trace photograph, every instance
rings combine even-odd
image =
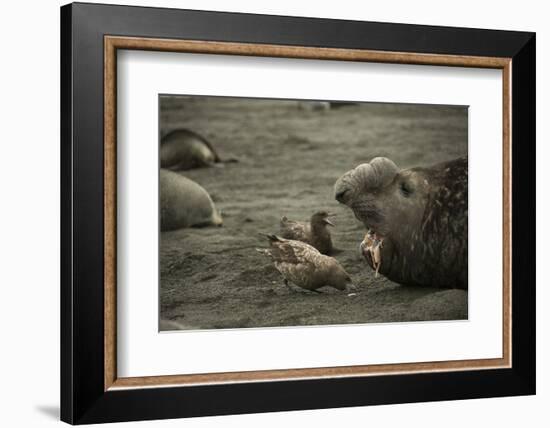
[[[313,100],[298,100],[166,94],[159,95],[159,331],[316,326],[468,319],[468,106]]]
[[[7,386],[26,396],[19,372],[38,380],[29,399],[16,403],[7,418],[24,425],[117,423],[182,424],[178,419],[241,426],[240,418],[254,421],[249,426],[290,424],[345,425],[367,419],[375,424],[426,422],[425,414],[457,415],[457,426],[472,425],[480,413],[494,415],[503,428],[520,424],[522,415],[543,416],[540,386],[550,371],[538,370],[541,316],[536,247],[545,243],[535,221],[549,217],[539,212],[537,174],[548,170],[537,149],[539,95],[537,49],[545,35],[541,16],[523,5],[495,15],[493,7],[459,7],[449,13],[433,5],[377,8],[316,7],[276,6],[141,4],[69,3],[48,12],[41,6],[28,16],[52,47],[24,55],[8,69],[13,111],[24,114],[7,146],[24,150],[8,155],[7,188],[19,199],[8,205],[24,225],[4,221],[14,238],[8,254],[23,252],[6,289],[26,292],[5,301],[31,303],[32,318],[21,314],[21,304],[9,304],[6,326],[15,320],[40,319],[40,340],[21,341],[21,328],[8,329],[25,355],[58,344],[28,368],[18,367]],[[24,39],[8,45],[8,50],[30,45],[35,34],[9,29]],[[41,256],[30,262],[24,233],[32,229],[32,245]],[[36,64],[49,64],[38,79],[28,78]],[[48,269],[59,288],[57,293],[46,287]],[[38,285],[33,300],[22,280]],[[33,230],[48,234],[41,249]],[[53,203],[51,219],[41,213]]]

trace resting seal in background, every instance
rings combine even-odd
[[[160,163],[162,168],[173,170],[187,170],[197,168],[213,166],[217,163],[226,162],[236,162],[236,159],[230,159],[222,161],[210,143],[205,138],[194,132],[187,129],[177,129],[170,132],[161,139],[160,154]]]
[[[195,226],[222,225],[222,219],[207,191],[198,184],[193,181],[174,172],[160,169],[160,203],[161,231],[166,231]]]
[[[401,170],[388,158],[376,158],[349,171],[337,180],[334,189],[336,199],[351,208],[358,219],[362,221],[366,228],[382,239],[380,273],[391,280],[402,284],[467,289],[468,285],[468,161],[466,156],[458,159],[428,167],[421,167]]]

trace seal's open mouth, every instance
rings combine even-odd
[[[368,228],[368,231],[360,245],[360,250],[362,254],[365,258],[369,264],[375,271],[375,277],[378,277],[378,273],[382,262],[382,255],[381,250],[383,246],[384,238],[376,233],[372,229]]]
[[[369,235],[379,239],[383,239],[383,234],[377,231],[372,227],[370,225],[366,225],[367,232],[366,236],[370,236]]]

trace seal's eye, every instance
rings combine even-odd
[[[401,182],[400,185],[400,190],[403,195],[403,196],[408,197],[413,193],[413,190],[409,184],[405,182]]]

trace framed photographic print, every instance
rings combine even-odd
[[[75,424],[535,394],[535,37],[533,33],[75,3],[61,8],[61,187],[62,193],[61,420]]]

